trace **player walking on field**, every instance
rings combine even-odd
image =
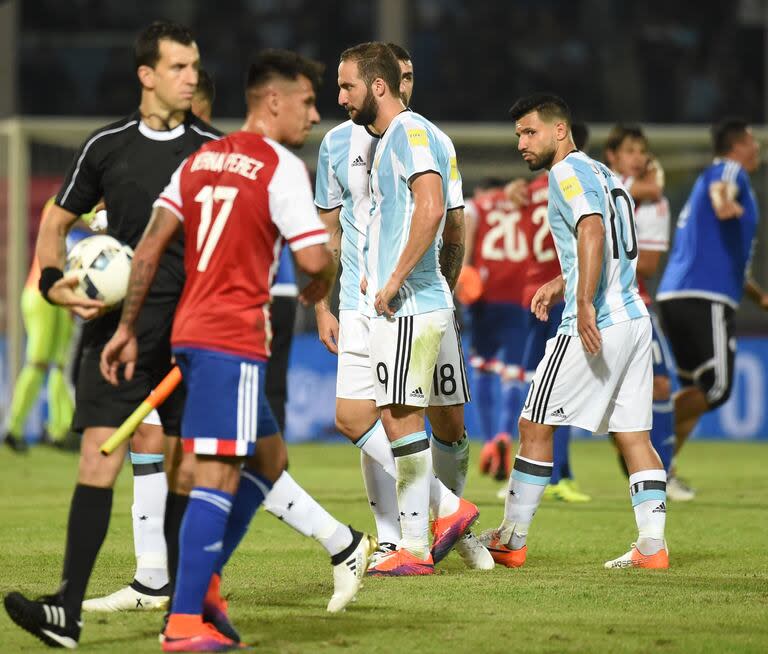
[[[576,149],[572,140],[570,111],[562,99],[552,95],[538,94],[520,99],[510,110],[519,140],[518,149],[531,170],[549,169],[548,219],[563,273],[540,288],[533,297],[532,308],[541,321],[548,318],[549,309],[564,297],[565,305],[558,335],[547,343],[545,354],[535,373],[520,420],[520,446],[514,462],[503,520],[499,528],[482,534],[496,561],[510,567],[521,567],[526,560],[528,530],[552,473],[553,432],[558,425],[573,425],[596,432],[612,433],[628,467],[630,494],[639,533],[638,540],[625,555],[606,563],[606,567],[667,568],[668,555],[664,534],[666,514],[666,474],[649,440],[652,406],[651,328],[648,313],[638,293],[635,276],[637,250],[632,201],[616,176],[607,168]]]
[[[334,267],[325,244],[329,237],[313,206],[308,177],[303,163],[282,145],[300,146],[319,117],[315,105],[315,89],[319,82],[319,66],[289,51],[266,51],[250,67],[246,89],[248,112],[243,129],[193,154],[177,170],[155,204],[155,213],[136,252],[120,327],[102,355],[102,372],[115,384],[119,363],[124,363],[129,378],[137,355],[133,325],[163,250],[183,225],[186,245],[185,258],[186,283],[173,326],[172,345],[189,390],[182,425],[185,452],[196,455],[194,487],[181,529],[178,580],[163,644],[163,651],[212,651],[240,647],[237,636],[229,637],[204,620],[204,604],[218,592],[220,572],[244,535],[253,514],[283,470],[287,452],[264,392],[264,378],[269,352],[269,291],[283,239],[289,243],[299,267],[313,279],[302,294],[310,303],[325,296]],[[327,535],[338,584],[328,610],[339,611],[355,596],[376,540],[337,523]]]
[[[336,416],[337,428],[361,449],[361,462],[366,490],[376,521],[380,545],[369,573],[375,575],[382,558],[394,551],[401,535],[395,480],[395,460],[376,405],[370,350],[370,338],[373,310],[370,295],[360,294],[360,284],[364,274],[364,250],[370,215],[369,173],[379,137],[365,121],[371,121],[372,90],[367,80],[362,77],[362,67],[371,63],[358,60],[367,52],[354,48],[342,54],[345,76],[340,76],[340,101],[352,118],[329,131],[320,146],[315,201],[331,234],[331,247],[340,259],[342,264],[339,320],[330,312],[329,297],[315,305],[320,338],[329,350],[338,355]],[[434,519],[433,557],[437,561],[448,553],[447,544],[466,519],[458,501],[465,485],[468,459],[468,442],[464,428],[463,404],[469,399],[458,328],[446,332],[432,383],[435,389],[428,412],[433,431],[431,444],[435,474],[430,483],[430,506]],[[457,168],[451,176],[448,192],[448,206],[440,262],[444,274],[453,287],[463,248],[463,236],[461,180]],[[493,567],[492,558],[469,531],[455,546],[468,567],[484,569]],[[400,66],[400,91],[404,104],[408,105],[413,89],[413,67],[408,53],[399,46],[378,44],[368,51],[391,49]],[[446,138],[446,144],[455,160],[452,143]]]
[[[400,548],[384,556],[375,568],[378,575],[431,574],[435,567],[428,540],[430,483],[433,475],[430,447],[425,428],[425,407],[430,404],[435,367],[446,329],[454,329],[452,296],[448,283],[440,271],[440,235],[445,221],[447,192],[455,160],[443,134],[419,115],[407,110],[400,95],[401,69],[393,52],[383,43],[365,43],[343,52],[339,69],[339,100],[356,123],[372,126],[374,132],[381,135],[371,166],[371,218],[365,229],[363,276],[367,279],[367,294],[377,315],[370,323],[370,370],[374,377],[374,398],[394,455],[401,528]],[[450,530],[440,540],[436,555],[443,556],[479,515],[475,506],[459,498]],[[456,275],[462,259],[458,251],[455,263]]]
[[[759,166],[759,144],[747,123],[740,119],[728,119],[713,127],[712,132],[715,160],[699,176],[678,219],[672,250],[657,292],[657,302],[677,364],[677,374],[682,388],[674,398],[675,457],[677,456],[701,415],[727,402],[733,386],[736,343],[734,336],[735,313],[744,294],[764,310],[768,310],[768,295],[752,278],[750,267],[759,216],[757,204],[749,177]],[[670,473],[676,474],[674,461]]]

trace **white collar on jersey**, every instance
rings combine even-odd
[[[148,126],[143,121],[139,121],[139,126],[138,128],[141,134],[150,139],[157,141],[167,141],[172,140],[182,135],[185,131],[185,126],[183,122],[173,129],[171,130],[161,130],[163,131],[154,130]]]

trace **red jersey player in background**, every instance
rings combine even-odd
[[[320,72],[319,65],[289,51],[264,51],[250,67],[246,87],[248,113],[242,130],[204,147],[183,162],[155,204],[153,216],[135,254],[120,326],[102,354],[102,372],[111,383],[117,383],[120,364],[125,364],[125,378],[131,377],[138,349],[132,327],[153,278],[162,251],[184,225],[186,285],[173,322],[172,345],[188,389],[182,425],[185,456],[195,455],[195,483],[181,529],[179,569],[171,614],[165,629],[163,651],[214,651],[238,647],[239,638],[226,617],[226,606],[218,592],[220,571],[246,532],[251,518],[270,487],[282,474],[287,454],[264,392],[264,377],[270,342],[269,291],[283,238],[291,245],[297,265],[313,279],[301,294],[306,302],[314,302],[325,296],[336,270],[325,244],[329,237],[316,213],[306,168],[284,145],[300,146],[319,119],[314,100]],[[332,557],[336,590],[327,609],[338,612],[356,595],[370,555],[376,547],[375,539],[338,523],[325,535]],[[204,621],[206,605],[212,601],[224,615],[224,622]]]
[[[548,193],[548,173],[544,172],[527,185],[527,199],[521,223],[521,230],[530,245],[526,261],[522,299],[523,305],[528,309],[525,344],[522,359],[522,366],[526,382],[530,382],[539,362],[543,358],[546,342],[556,335],[564,307],[563,302],[549,309],[549,318],[547,322],[541,322],[530,312],[533,296],[540,287],[562,273],[547,219]],[[573,476],[569,453],[570,427],[564,426],[555,430],[553,445],[553,468],[550,482],[544,494],[544,499],[555,499],[570,502],[588,502],[591,498],[577,488]],[[581,150],[585,148],[588,138],[588,131],[585,125],[576,122],[572,126],[572,134],[576,147]],[[499,497],[506,497],[506,487],[501,490]]]
[[[515,183],[511,187],[519,194],[505,192],[503,181],[489,179],[477,188],[473,198],[465,203],[466,242],[464,268],[457,286],[457,298],[468,306],[471,340],[471,364],[474,370],[473,397],[481,434],[486,443],[481,453],[480,466],[482,472],[492,475],[501,481],[506,480],[510,472],[511,436],[517,433],[517,421],[523,398],[522,356],[525,336],[526,310],[522,301],[522,290],[529,247],[520,228],[523,185]],[[481,283],[475,284],[480,296],[466,296],[469,274]]]

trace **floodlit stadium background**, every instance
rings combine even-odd
[[[132,62],[132,42],[137,30],[157,17],[171,18],[189,25],[197,36],[204,67],[213,74],[217,89],[213,123],[223,130],[237,129],[242,113],[242,79],[249,53],[263,47],[288,47],[319,59],[328,66],[318,107],[324,120],[300,154],[312,169],[323,132],[347,118],[336,104],[335,68],[340,50],[361,41],[378,38],[403,44],[413,55],[416,82],[413,108],[439,124],[455,141],[467,196],[482,177],[530,176],[517,153],[506,111],[517,96],[532,90],[553,90],[566,98],[576,117],[591,126],[590,154],[599,158],[603,139],[613,122],[638,122],[645,126],[652,149],[667,171],[667,194],[676,217],[699,170],[710,160],[708,124],[726,115],[740,114],[752,122],[763,146],[768,142],[767,117],[768,6],[759,0],[704,4],[687,0],[608,3],[597,0],[560,0],[473,2],[466,0],[401,0],[313,2],[309,0],[227,0],[214,3],[203,0],[101,1],[18,0],[0,3],[0,212],[0,413],[3,417],[24,349],[18,306],[43,203],[55,191],[79,144],[96,127],[135,109],[139,93]],[[740,341],[735,392],[728,404],[702,421],[699,436],[768,439],[768,317],[745,300],[737,320]],[[298,440],[333,437],[334,361],[315,340],[311,311],[300,313],[290,382],[289,437]],[[752,271],[760,285],[768,286],[768,227],[762,221]],[[752,179],[761,208],[768,207],[768,169],[764,165]],[[30,434],[39,433],[42,405],[28,424]]]

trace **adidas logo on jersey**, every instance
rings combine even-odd
[[[358,155],[354,160],[351,165],[352,167],[361,166],[365,166],[366,164],[365,160],[363,159],[361,155]]]
[[[565,419],[566,415],[563,408],[562,407],[558,409],[551,413],[551,417],[556,418]]]
[[[666,506],[665,502],[660,503],[655,509],[653,509],[652,513],[666,513]]]
[[[423,391],[421,387],[419,387],[410,393],[410,397],[421,399],[425,398],[424,397]]]

